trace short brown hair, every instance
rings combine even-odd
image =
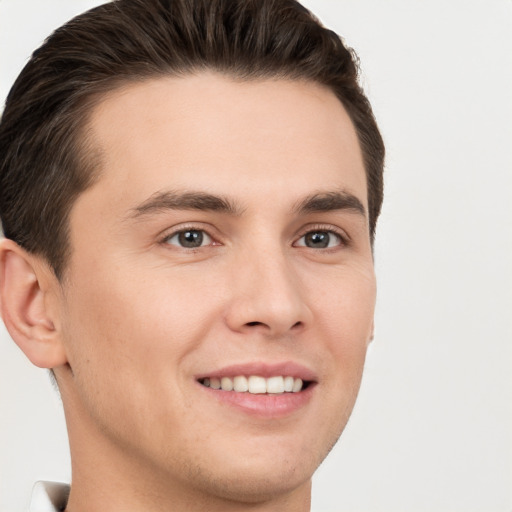
[[[354,52],[345,46],[339,36],[322,26],[308,10],[294,0],[115,0],[82,14],[54,32],[34,54],[17,79],[8,96],[0,125],[0,215],[5,235],[29,251],[44,256],[58,277],[62,276],[69,253],[68,215],[76,197],[94,182],[98,165],[86,134],[88,114],[103,94],[129,82],[169,75],[181,76],[207,68],[244,80],[275,78],[306,80],[325,85],[335,93],[346,109],[354,125],[362,151],[367,178],[370,231],[372,242],[383,196],[384,146],[369,103],[358,82],[358,66]]]

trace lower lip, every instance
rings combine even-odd
[[[315,383],[310,383],[307,388],[302,391],[294,393],[293,392],[278,394],[257,394],[218,390],[210,388],[198,383],[204,391],[217,400],[227,405],[253,416],[257,416],[265,418],[277,418],[287,416],[297,411],[308,404],[312,397],[315,386]]]

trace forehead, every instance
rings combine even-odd
[[[183,77],[165,77],[129,85],[109,93],[92,111],[90,126],[94,142],[101,149],[102,171],[97,187],[110,196],[110,206],[117,201],[134,202],[165,188],[187,189],[199,186],[213,193],[227,193],[226,188],[255,195],[265,184],[273,189],[286,189],[291,201],[300,199],[300,195],[313,189],[333,189],[348,188],[353,193],[358,193],[362,202],[366,205],[366,179],[358,140],[351,121],[342,104],[330,90],[317,84],[300,81],[278,80],[238,81],[231,78],[210,72]]]

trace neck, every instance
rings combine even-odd
[[[238,500],[229,500],[202,493],[189,493],[176,489],[171,483],[161,492],[147,491],[142,481],[128,486],[126,481],[119,482],[119,478],[112,479],[107,483],[104,479],[99,483],[97,478],[88,478],[82,472],[78,476],[74,476],[66,512],[84,512],[92,510],[102,510],[102,512],[141,512],[149,510],[156,512],[172,511],[203,512],[310,512],[310,481],[305,488],[298,491],[257,502],[249,502]]]

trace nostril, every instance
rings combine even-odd
[[[245,325],[249,327],[264,326],[268,325],[267,324],[257,321],[250,321],[252,322],[247,322]],[[301,327],[302,327],[303,323],[301,321],[297,321],[296,323],[292,325],[291,329],[297,329]]]

